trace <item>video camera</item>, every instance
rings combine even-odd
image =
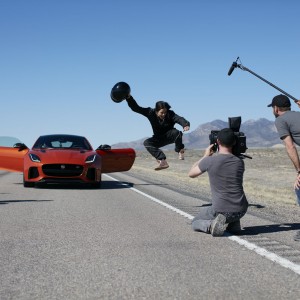
[[[229,128],[232,129],[236,138],[236,142],[232,149],[233,154],[241,158],[246,158],[246,157],[251,159],[253,158],[244,154],[248,148],[247,149],[246,142],[246,137],[243,132],[240,132],[241,121],[241,117],[240,116],[238,117],[229,117],[228,120]],[[214,144],[213,148],[212,148],[215,153],[218,149],[217,138],[219,131],[217,130],[212,130],[210,134],[209,135],[210,144]]]

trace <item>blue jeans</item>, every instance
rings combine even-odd
[[[296,203],[299,207],[300,205],[300,189],[295,189],[296,199]]]
[[[210,233],[210,229],[212,222],[217,216],[220,212],[216,212],[212,207],[213,206],[205,206],[200,208],[199,212],[196,216],[192,221],[192,229],[195,231],[201,231],[206,233]],[[226,217],[226,223],[234,223],[238,221],[245,215],[246,211],[241,212],[226,213],[220,213],[222,214]]]
[[[210,229],[212,221],[217,217],[218,213],[213,210],[212,206],[203,206],[205,207],[201,207],[199,212],[196,217],[192,220],[192,229],[195,231],[201,231],[206,233],[210,233]]]

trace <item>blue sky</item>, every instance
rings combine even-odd
[[[219,119],[227,121],[228,117],[242,116],[242,121],[263,118],[274,120],[271,110],[266,107],[274,96],[281,93],[248,72],[236,69],[229,78],[227,73],[232,63],[239,56],[243,65],[295,97],[300,98],[299,78],[300,62],[300,30],[299,21],[300,1],[256,0],[249,1],[155,0],[109,0],[0,0],[0,85],[1,117],[0,136],[15,136],[31,147],[39,135],[55,133],[77,134],[86,136],[94,146],[132,141],[152,135],[151,127],[146,118],[132,112],[124,102],[116,104],[109,98],[112,85],[122,80],[131,86],[132,94],[141,106],[153,106],[157,100],[167,101],[175,112],[191,121],[191,131],[204,123]],[[293,109],[298,110],[297,106],[293,103]]]

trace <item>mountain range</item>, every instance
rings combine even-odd
[[[260,119],[256,120],[249,120],[242,123],[241,124],[239,131],[244,133],[246,137],[246,143],[248,148],[261,148],[278,146],[283,145],[278,135],[274,122],[261,117]],[[206,148],[209,144],[209,135],[212,130],[220,130],[229,126],[228,122],[220,120],[214,120],[214,121],[202,124],[198,126],[195,130],[188,132],[184,133],[183,138],[183,142],[186,149],[201,149]],[[130,147],[135,149],[140,150],[144,149],[143,142],[147,137],[145,137],[138,140],[129,142],[125,142],[119,143],[112,145],[113,148],[123,148]],[[173,149],[175,145],[169,145],[164,148]]]

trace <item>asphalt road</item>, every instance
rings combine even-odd
[[[205,202],[170,188],[166,183],[155,184],[129,176],[130,172],[122,174],[118,173],[103,177],[103,188],[98,190],[63,187],[59,188],[24,188],[22,184],[22,174],[0,172],[0,299],[201,299],[299,299],[300,291],[300,243],[291,240],[299,224],[278,224],[250,214],[245,216],[243,222],[245,228],[244,235],[237,237],[228,235],[215,238],[208,234],[192,232],[190,222],[200,205],[208,205]]]

